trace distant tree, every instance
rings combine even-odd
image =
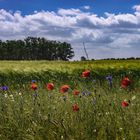
[[[74,54],[73,47],[72,49],[71,44],[64,42],[51,41],[44,38],[28,37],[26,39],[22,40],[8,40],[4,42],[3,43],[0,39],[0,60],[62,60],[67,61],[72,58],[73,58]]]
[[[135,60],[135,58],[134,57],[131,57],[127,58],[127,60]]]
[[[81,61],[86,61],[86,57],[82,56],[81,57]]]

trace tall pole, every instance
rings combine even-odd
[[[89,59],[88,54],[85,47],[85,43],[83,42],[84,49],[87,59],[88,61]]]

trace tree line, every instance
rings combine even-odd
[[[0,39],[0,60],[63,60],[67,61],[72,58],[73,58],[74,54],[73,47],[72,49],[71,44],[64,42],[54,41],[48,40],[44,38],[36,37],[28,37],[23,40],[11,40],[1,41]]]
[[[100,60],[140,60],[140,57],[131,57],[127,58],[111,58],[99,59]],[[81,56],[81,61],[93,61],[97,59],[86,60],[88,59],[84,56]]]

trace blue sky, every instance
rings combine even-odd
[[[70,43],[74,49],[75,55],[74,59],[80,59],[81,56],[85,55],[83,49],[82,42],[85,42],[90,59],[94,58],[98,59],[102,58],[115,57],[140,57],[140,4],[139,0],[77,0],[73,1],[63,0],[0,0],[0,40],[15,39],[22,39],[28,36],[33,36],[37,37],[39,36],[44,37],[48,39],[54,40],[65,41]]]
[[[99,15],[103,15],[105,13],[103,12],[120,13],[118,12],[125,13],[130,13],[134,10],[131,9],[133,5],[138,5],[140,2],[139,0],[0,0],[0,8],[2,9],[11,10],[15,11],[20,10],[24,15],[33,13],[35,10],[39,11],[44,10],[55,11],[60,8],[66,8],[64,9],[75,8],[79,8],[83,6],[88,5],[92,8],[89,10]]]

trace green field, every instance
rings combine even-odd
[[[95,140],[135,140],[140,139],[140,60],[128,61],[97,61],[74,62],[50,61],[0,61],[0,87],[8,86],[8,90],[4,90],[0,89],[0,140]],[[131,81],[131,85],[124,90],[121,86],[121,81],[126,74]],[[60,93],[60,86],[67,84],[71,87],[67,93]],[[80,75],[88,68],[91,71],[90,78],[84,78]],[[50,91],[47,91],[46,84],[46,83],[53,82],[55,86],[54,90]],[[35,91],[31,89],[31,80],[35,80],[39,88]],[[112,74],[113,80],[112,89],[105,77]],[[74,112],[72,106],[77,103],[80,111]],[[121,103],[126,100],[129,104],[127,107],[122,107]],[[80,95],[72,95],[75,89],[80,91]]]
[[[117,69],[115,70],[125,69],[129,70],[130,69],[135,70],[140,69],[140,60],[104,60],[97,60],[95,61],[90,61],[76,62],[54,61],[0,61],[0,72],[14,71],[15,72],[30,72],[28,73],[35,72],[46,71],[50,70],[57,71],[66,71],[70,73],[71,72],[77,69],[81,69],[92,68],[97,70],[100,69],[106,70],[111,69]]]

